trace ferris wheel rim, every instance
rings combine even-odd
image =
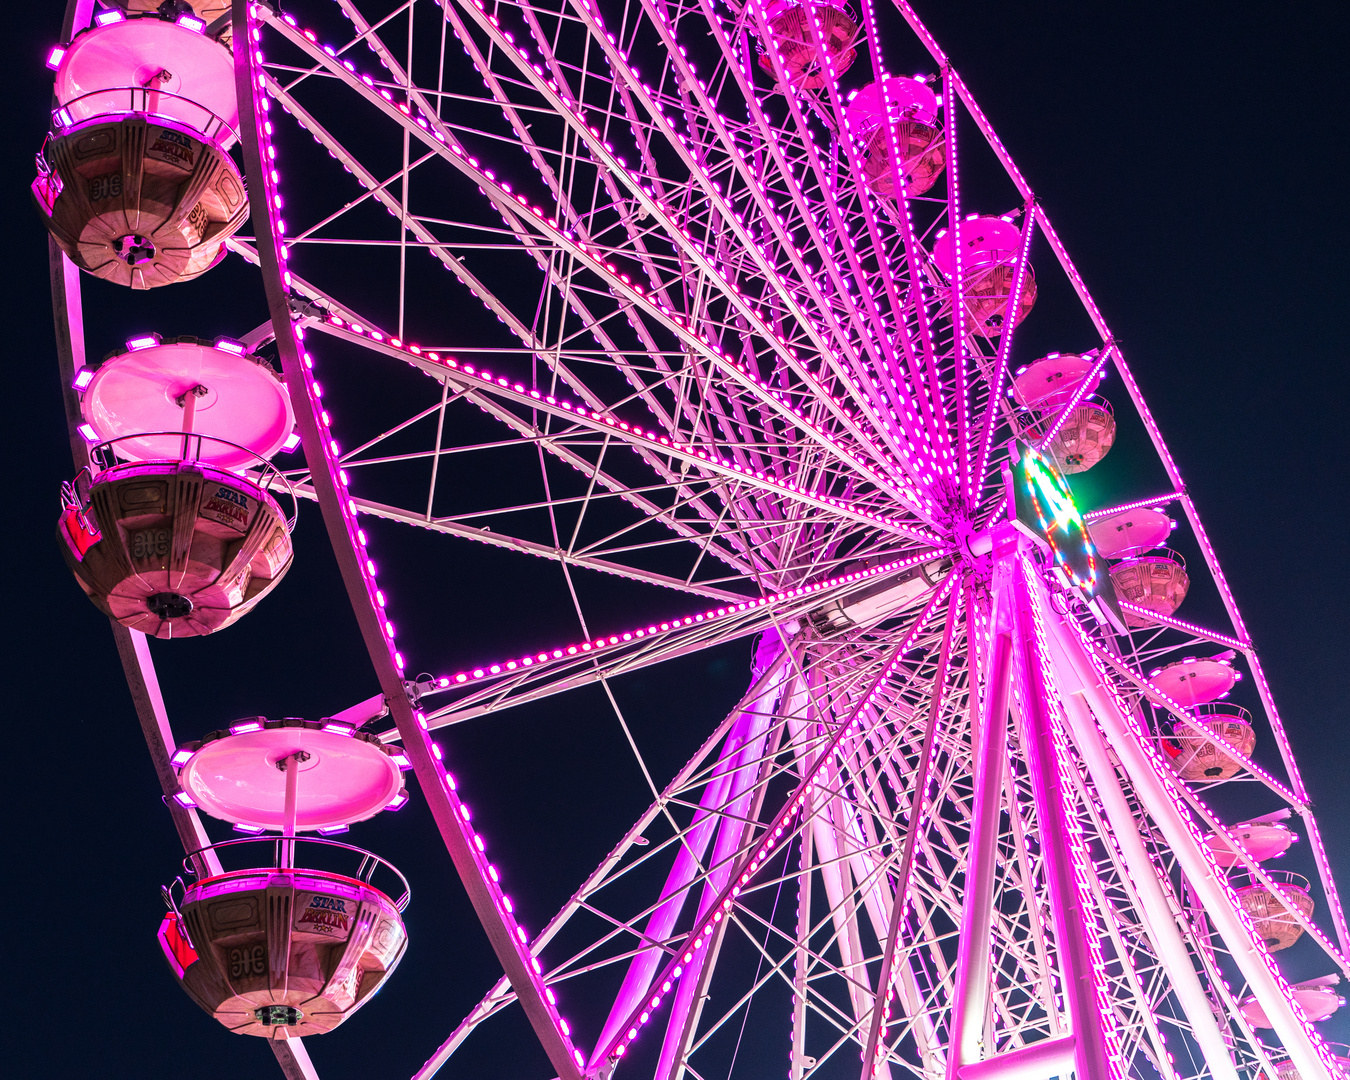
[[[1014,292],[1015,294],[1015,289]]]
[[[1203,553],[1212,573],[1218,578],[1225,606],[1229,611],[1236,632],[1230,637],[1208,632],[1211,640],[1219,644],[1228,644],[1238,647],[1248,659],[1256,671],[1263,701],[1270,696],[1264,675],[1260,673],[1259,663],[1251,646],[1247,639],[1247,635],[1231,595],[1214,558],[1212,548],[1204,534],[1190,498],[1187,494],[1173,463],[1150,416],[1125,365],[1123,356],[1115,348],[1114,341],[1107,336],[1104,324],[1100,320],[1100,314],[1087,296],[1085,286],[1080,289],[1084,302],[1103,336],[1104,346],[1102,352],[1113,351],[1112,361],[1122,373],[1127,383],[1130,394],[1136,406],[1144,416],[1149,435],[1153,440],[1178,493],[1194,528],[1200,536]],[[998,421],[996,409],[1004,407],[999,399],[998,389],[1006,375],[1007,366],[1004,345],[1011,341],[1012,334],[1005,335],[998,351],[989,361],[997,364],[995,389],[992,395],[993,400],[987,407],[985,428],[974,442],[982,450],[983,458],[972,471],[971,483],[978,487],[983,483],[983,479],[977,479],[974,474],[982,478],[992,447],[992,436]],[[883,450],[878,446],[873,446],[866,430],[850,418],[850,422],[845,425],[858,440],[856,444],[864,447],[873,458],[873,463],[867,465],[867,475],[886,481],[891,488],[887,494],[895,498],[903,495],[903,485],[906,472],[905,468],[898,468],[892,473],[885,472],[892,463],[888,461]],[[273,318],[278,327],[283,324],[288,328],[292,325],[293,305],[287,296],[288,286],[295,283],[283,280],[284,270],[284,259],[278,259],[274,254],[271,266],[264,265],[264,278],[269,284],[273,310]],[[1028,268],[1026,256],[1027,246],[1034,231],[1033,225],[1049,238],[1061,262],[1064,263],[1067,258],[1054,235],[1042,208],[1035,201],[1027,189],[1024,193],[1026,200],[1026,216],[1023,230],[1024,246],[1017,271],[1018,275]],[[401,657],[394,648],[391,630],[384,634],[376,624],[372,634],[370,627],[366,627],[368,640],[377,640],[388,649],[388,662],[382,673],[387,692],[393,687],[397,686],[397,696],[405,698],[407,691],[407,682],[403,678],[403,665]],[[825,516],[820,520],[835,520],[843,518],[863,527],[874,527],[879,513],[872,504],[862,504],[855,510],[839,506],[837,497],[830,496],[814,507]],[[914,531],[907,535],[899,530],[895,535],[916,544],[929,544],[928,549],[908,557],[914,559],[921,559],[939,553],[949,553],[952,549],[950,540],[939,530],[928,531],[921,526],[910,526]],[[528,394],[523,383],[506,388],[500,388],[494,383],[504,381],[503,376],[494,376],[492,381],[488,377],[477,378],[477,373],[471,370],[469,374],[480,396],[484,398],[491,394],[494,399],[508,398],[512,394]],[[583,404],[593,415],[587,415],[587,421],[593,431],[608,435],[607,427],[611,431],[623,422],[615,420],[612,413],[607,420],[604,415],[609,412],[604,406],[604,401],[598,397]],[[954,103],[958,98],[962,100],[966,108],[977,115],[977,121],[983,130],[985,125],[973,102],[969,101],[964,86],[943,58],[942,62],[947,76],[946,89],[949,100]],[[1302,782],[1290,756],[1286,752],[1286,764],[1293,783],[1281,793],[1281,797],[1294,804],[1306,805],[1306,796],[1302,790]],[[330,505],[325,508],[330,519],[335,514],[340,517],[345,513],[335,505],[339,496],[336,492],[336,485],[332,485],[333,477],[341,471],[339,465],[341,461],[335,449],[328,462],[328,474],[327,479],[333,489],[326,494],[326,500]],[[416,724],[426,717],[420,717],[406,701],[400,710],[405,714],[398,717],[400,722],[397,726],[398,735],[406,741],[417,736]],[[255,178],[264,175],[263,164],[261,125],[255,122],[253,126],[253,138],[245,140],[245,149],[251,151],[255,158],[253,173]],[[696,467],[706,466],[715,472],[725,470],[723,474],[726,479],[738,482],[746,479],[742,468],[733,468],[726,463],[697,462]],[[738,593],[715,586],[703,586],[704,594],[719,592],[715,599],[725,600],[727,604],[746,604],[751,598],[743,597]],[[345,515],[350,521],[354,521],[358,512],[364,514],[379,513],[378,504],[353,500],[349,511]],[[564,1052],[572,1047],[566,1038],[557,1041],[552,1049],[564,1051],[563,1060],[569,1064],[567,1068],[559,1068],[560,1075],[582,1075],[572,1071],[571,1062],[577,1055],[575,1051],[569,1056]],[[817,579],[810,584],[818,585],[823,581],[832,583],[823,586],[823,590],[841,588],[839,595],[847,595],[848,589],[844,587],[854,583],[840,580],[846,575],[838,575],[834,578]],[[398,359],[407,360],[408,350],[395,339],[392,345],[382,341],[378,343],[382,346],[374,351],[398,355]],[[262,250],[260,245],[255,247],[246,241],[234,241],[231,246],[236,250],[242,252],[251,252],[266,264],[268,260],[266,252]],[[953,605],[961,594],[961,587],[956,586],[957,574],[954,570],[948,575],[943,587],[951,592]],[[332,323],[325,323],[322,317],[311,314],[302,316],[308,320],[308,325],[322,329],[331,336]],[[354,538],[354,534],[349,528],[347,539],[351,558],[349,562],[354,564],[361,556],[360,547]],[[844,467],[860,467],[867,463],[861,459],[855,460],[851,455],[854,449],[848,448],[841,455],[840,459]],[[1202,629],[1179,620],[1171,620],[1171,624],[1163,620],[1162,625],[1166,628],[1181,631],[1196,631]],[[630,446],[635,445],[641,437],[641,430],[636,434],[629,433],[624,425],[619,428],[625,434],[616,436],[622,442]],[[291,357],[291,377],[300,376],[297,382],[303,381],[308,378],[300,366],[300,355]],[[388,338],[388,334],[382,331],[372,331],[363,335],[348,335],[347,341],[362,337],[361,345],[368,346],[372,336]],[[909,506],[904,498],[897,499],[907,513],[911,513],[916,520],[931,527],[931,522],[925,520],[925,516]],[[328,299],[324,293],[316,287],[311,287],[306,283],[301,283],[300,291],[304,293],[306,289],[310,289],[309,300]],[[532,981],[543,988],[542,976],[537,980],[531,978],[527,963],[520,965],[520,973],[526,981]],[[913,23],[917,23],[917,18],[902,0],[897,0],[897,6]],[[428,754],[425,761],[418,764],[432,775],[437,775],[437,768]],[[316,433],[306,442],[315,441],[322,443],[323,432],[311,417],[310,422]],[[1082,284],[1081,279],[1068,263],[1064,268],[1078,289]],[[1026,186],[1008,158],[1007,166],[1014,181],[1021,187]],[[988,510],[989,516],[982,524],[993,525],[997,523],[997,508]],[[652,584],[677,586],[677,582],[661,582],[650,576],[638,579]],[[1333,920],[1337,920],[1337,928],[1344,938],[1344,917],[1337,918],[1338,907],[1333,913]],[[726,358],[717,359],[712,352],[705,357],[712,363],[728,367]],[[1016,278],[1010,292],[1011,297],[1015,298],[1020,295],[1020,278]],[[751,563],[742,580],[750,580],[759,576]],[[472,539],[483,539],[483,537],[472,533],[467,527],[457,534]],[[340,308],[344,313],[338,317],[350,324],[354,313]],[[958,321],[963,317],[963,307],[956,305],[952,313]],[[567,410],[570,414],[569,419],[575,419],[582,405],[574,405],[571,409]],[[274,250],[281,251],[283,242],[279,238],[274,236]],[[972,656],[966,658],[974,679],[974,665],[976,658]],[[340,5],[345,10],[356,11],[355,5],[344,1]],[[785,490],[769,486],[775,495],[782,497]],[[1324,854],[1318,854],[1319,871],[1323,869]],[[995,148],[995,152],[1007,157],[1005,152],[999,143]],[[598,559],[590,564],[590,568],[600,568],[602,560]],[[691,586],[693,582],[685,582],[683,587],[688,591],[695,591]],[[744,629],[742,637],[758,631],[754,629]],[[753,599],[762,600],[770,594],[766,591]],[[774,630],[784,620],[778,617],[773,623]],[[452,798],[446,804],[452,811],[456,804]],[[963,469],[967,466],[967,458],[962,456],[960,464]],[[236,0],[236,9],[250,6]],[[493,540],[507,546],[514,542],[510,539],[503,541]],[[779,414],[782,419],[787,420],[789,415],[780,409]],[[311,471],[311,480],[317,479],[318,469]],[[377,620],[380,616],[379,612],[374,610],[373,601],[371,611]],[[919,34],[928,44],[932,39],[925,37],[926,31]],[[316,492],[322,504],[325,500],[324,493]],[[357,578],[363,574],[358,565],[355,569]],[[413,85],[411,80],[407,80],[407,90],[411,91]],[[563,1036],[568,1035],[565,1024],[560,1030]],[[835,594],[822,591],[820,595],[829,595],[832,599]],[[511,207],[511,214],[520,214],[515,207]],[[941,55],[940,51],[933,51],[934,59]],[[930,52],[936,49],[936,44],[930,44]],[[367,576],[373,581],[373,568]],[[444,381],[447,388],[451,383],[447,377]],[[915,618],[915,625],[922,621],[922,617]],[[605,1048],[597,1046],[596,1053],[598,1054]],[[996,142],[990,131],[985,134]],[[760,394],[761,400],[767,403],[765,395]],[[752,479],[764,481],[763,475]],[[741,379],[739,375],[732,375],[733,380]],[[453,794],[453,778],[450,782],[450,789]],[[369,330],[369,324],[361,320],[363,325]],[[1321,852],[1319,840],[1315,850]],[[1315,930],[1313,924],[1307,923],[1308,928]],[[1267,710],[1273,710],[1273,705],[1267,704]],[[1281,748],[1283,754],[1286,749],[1282,741]],[[902,478],[894,481],[891,476],[898,476]],[[800,607],[792,609],[799,612],[804,610]],[[441,523],[447,525],[459,524],[452,522]],[[1329,874],[1324,873],[1325,879],[1329,881]],[[261,9],[263,5],[254,5],[256,9]],[[1106,661],[1104,657],[1098,656],[1098,660]],[[353,567],[348,565],[349,576]],[[1101,363],[1107,362],[1104,354]],[[270,92],[273,87],[263,87]],[[955,154],[951,160],[955,166]],[[807,424],[800,427],[806,431]],[[583,565],[578,560],[574,565]],[[794,492],[789,498],[797,497]],[[250,80],[250,91],[252,91],[252,81]],[[528,404],[522,398],[520,403]],[[559,561],[563,562],[560,551]],[[314,405],[313,398],[308,403]],[[731,720],[729,715],[725,724]],[[367,600],[372,600],[373,593]],[[756,486],[750,482],[749,487]],[[1278,715],[1275,721],[1278,726]],[[774,66],[778,63],[774,58]],[[274,96],[273,100],[281,100]],[[440,774],[445,775],[442,768]],[[276,23],[271,24],[277,29]],[[935,595],[934,602],[939,598]],[[467,853],[472,857],[472,851]],[[918,30],[922,29],[919,23]],[[1009,304],[1014,302],[1011,298]],[[734,369],[734,364],[729,366]],[[308,394],[307,388],[304,393]]]

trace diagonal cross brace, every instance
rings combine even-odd
[[[280,235],[272,208],[276,203],[275,174],[263,166],[264,110],[260,107],[259,60],[250,0],[233,0],[235,78],[241,121],[241,136],[260,266],[277,345],[318,500],[349,598],[380,685],[441,835],[474,908],[530,1022],[560,1080],[581,1080],[580,1057],[542,980],[539,963],[525,944],[525,933],[503,906],[503,893],[491,876],[480,838],[469,824],[469,815],[405,692],[401,660],[387,635],[371,567],[358,543],[355,514],[338,479],[339,465],[320,412],[289,307]]]

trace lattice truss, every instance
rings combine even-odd
[[[930,255],[937,238],[973,209],[1006,214],[1021,236],[1006,292],[1021,297],[1032,267],[1077,295],[1096,366],[1119,371],[1175,490],[1153,502],[1180,501],[1232,621],[1221,631],[1163,618],[1130,635],[1113,635],[1051,579],[1047,601],[1065,614],[1145,744],[1156,745],[1174,705],[1148,687],[1143,672],[1192,648],[1232,647],[1246,658],[1283,758],[1282,779],[1251,761],[1239,776],[1304,816],[1336,942],[1299,914],[1334,968],[1345,970],[1346,929],[1302,784],[1230,592],[1120,352],[1029,188],[911,9],[860,4],[854,46],[873,72],[926,69],[940,92],[946,171],[926,195],[877,194],[835,78],[793,90],[761,3],[314,1],[278,13],[260,4],[262,75],[278,144],[293,312],[315,353],[363,371],[370,394],[333,414],[360,513],[553,561],[565,575],[592,569],[668,591],[672,612],[713,601],[715,612],[465,673],[446,672],[416,685],[432,726],[462,722],[739,638],[761,640],[752,688],[531,945],[559,997],[614,1002],[601,1029],[574,1032],[588,1070],[710,1077],[724,1071],[743,1022],[779,1025],[791,1077],[856,1075],[866,1046],[880,1075],[941,1077],[946,1067],[972,815],[975,734],[990,638],[988,569],[962,544],[998,519],[1007,504],[997,448],[1026,427],[1008,394],[1014,298],[998,333],[979,325],[961,268],[945,275]],[[1233,1061],[1225,1070],[1208,1060],[1140,910],[1140,897],[1065,709],[1052,706],[1075,857],[1123,1076],[1251,1076],[1271,1058],[1238,1010],[1234,967],[1122,762],[1109,761],[1115,781]],[[1018,693],[1014,693],[997,842],[986,1054],[1018,1049],[1065,1033],[1067,1023]],[[867,585],[869,568],[920,567],[933,583],[921,599],[869,628],[826,628],[818,613]],[[429,1062],[426,1076],[516,997],[503,979]],[[1169,782],[1194,823],[1220,826],[1198,789]],[[1032,664],[1053,668],[1046,643],[1021,642]],[[967,175],[982,205],[962,204]],[[591,627],[626,629],[592,612]]]

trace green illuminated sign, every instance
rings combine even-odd
[[[1014,467],[1013,474],[1018,521],[1047,544],[1055,561],[1073,586],[1089,600],[1099,593],[1102,563],[1091,540],[1084,520],[1062,475],[1049,458],[1028,446],[1019,446],[1020,458]]]

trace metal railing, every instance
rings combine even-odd
[[[223,850],[270,845],[273,853],[265,866],[254,860],[249,865],[202,877],[195,881],[182,882],[185,890],[205,881],[269,871],[338,875],[364,883],[388,896],[398,911],[402,912],[410,901],[411,889],[407,879],[392,863],[364,849],[337,841],[316,837],[270,835],[232,839],[204,846],[187,853],[182,863],[187,879],[199,878],[193,860],[209,850],[219,855]],[[309,844],[330,853],[343,853],[357,858],[357,866],[353,872],[317,866],[301,866],[297,860],[284,860],[285,847]],[[398,883],[398,889],[389,889],[372,880],[376,872],[382,869],[393,875]]]
[[[63,134],[66,130],[93,120],[138,115],[183,125],[198,133],[202,139],[222,149],[239,139],[238,131],[210,109],[191,99],[168,91],[146,87],[129,86],[105,88],[88,92],[63,103],[51,112],[53,128],[57,134]]]
[[[293,531],[297,521],[298,501],[292,481],[270,461],[247,447],[219,437],[192,432],[166,430],[129,433],[91,446],[89,453],[93,468],[82,469],[72,482],[62,483],[62,495],[64,507],[87,516],[92,485],[114,471],[150,464],[187,464],[198,463],[230,473],[234,477],[249,484],[274,501],[279,493],[291,502],[291,509],[286,518],[287,532]],[[134,458],[124,452],[119,458],[117,444],[148,438],[172,438],[180,441],[180,454],[176,457]],[[253,462],[249,467],[257,472],[240,473],[237,469],[202,461],[203,443],[219,444],[238,451]],[[82,492],[81,477],[88,477]],[[76,498],[75,502],[67,501],[68,496]]]
[[[1050,431],[1073,394],[1071,390],[1064,393],[1061,400],[1047,404],[1046,399],[1019,406],[1017,421],[1019,437],[1036,444],[1037,449],[1043,449],[1040,445],[1045,439],[1045,434]],[[1094,407],[1114,419],[1114,408],[1109,400],[1094,393],[1088,393],[1076,402],[1074,411],[1087,406]]]
[[[1213,701],[1194,706],[1190,713],[1191,719],[1199,721],[1207,719],[1222,720],[1236,720],[1252,726],[1251,712],[1240,706],[1221,701]]]
[[[1174,550],[1166,547],[1160,547],[1145,553],[1120,560],[1111,564],[1111,572],[1150,562],[1170,562],[1178,566],[1185,572],[1186,564],[1184,557]]]
[[[1262,868],[1265,875],[1278,886],[1295,888],[1310,895],[1311,885],[1307,877],[1292,871],[1268,869]],[[1252,876],[1248,870],[1243,868],[1234,872],[1230,878],[1231,886],[1240,891],[1250,888],[1269,888],[1263,882]]]

